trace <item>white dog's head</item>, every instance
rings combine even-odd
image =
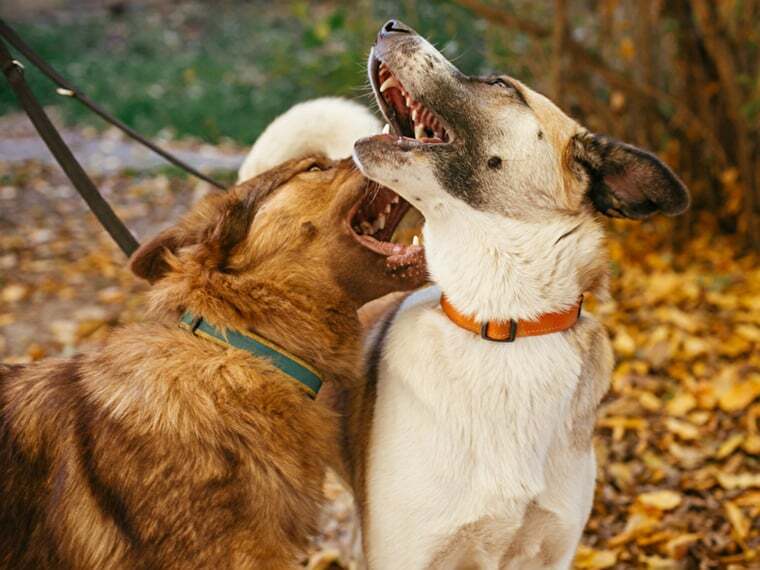
[[[354,156],[366,175],[393,188],[419,207],[426,216],[433,215],[436,204],[454,197],[477,209],[495,212],[519,219],[541,219],[550,211],[574,211],[591,204],[606,214],[640,218],[658,211],[672,215],[685,211],[689,201],[687,190],[671,170],[651,153],[589,133],[543,96],[508,76],[469,77],[462,73],[423,38],[402,23],[393,20],[383,25],[369,59],[369,75],[379,103],[396,135],[375,136],[357,142]]]
[[[369,79],[392,132],[362,139],[354,146],[354,159],[368,177],[393,189],[421,211],[426,219],[426,247],[431,275],[450,293],[468,272],[466,257],[476,257],[481,269],[474,265],[469,277],[488,271],[494,284],[488,294],[474,287],[469,295],[460,295],[460,309],[492,314],[504,311],[483,309],[475,298],[535,295],[531,301],[511,303],[527,308],[520,314],[535,314],[542,307],[558,307],[605,280],[601,229],[594,223],[594,212],[639,219],[659,211],[672,216],[688,208],[689,193],[675,174],[652,153],[590,133],[543,96],[508,76],[468,77],[461,72],[421,36],[395,19],[383,25],[369,59]],[[560,275],[585,275],[563,285]],[[525,276],[521,282],[508,282],[519,271]]]

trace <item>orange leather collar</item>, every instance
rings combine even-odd
[[[523,320],[516,321],[514,320],[494,322],[494,321],[479,322],[471,317],[461,314],[442,293],[440,303],[443,311],[449,319],[459,327],[478,334],[484,339],[497,342],[511,342],[519,337],[545,335],[569,329],[575,325],[580,316],[583,300],[583,295],[579,298],[578,302],[565,311],[552,313],[544,313],[538,319],[529,321]]]

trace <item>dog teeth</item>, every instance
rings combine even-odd
[[[380,214],[374,224],[373,227],[377,227],[375,231],[384,229],[384,228],[386,224],[386,218],[385,214]]]
[[[392,207],[390,203],[389,203],[385,205],[384,214],[386,214],[387,215],[391,213]]]
[[[412,239],[412,245],[417,246],[418,246],[420,242],[419,237],[418,235],[414,235]]]
[[[360,227],[362,231],[362,233],[367,234],[371,234],[373,231],[373,226],[366,221],[363,221],[360,223]]]
[[[391,203],[395,204],[399,203],[400,199],[398,195],[397,195],[392,198]]]
[[[380,88],[380,92],[382,93],[389,89],[393,87],[401,87],[398,81],[393,75],[383,82]]]
[[[390,132],[390,125],[386,123],[382,130],[382,133],[385,134],[389,134]]]
[[[416,123],[418,122],[419,114],[418,108],[414,107],[411,112],[412,120]]]

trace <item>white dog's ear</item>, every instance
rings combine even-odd
[[[590,133],[584,133],[575,136],[571,142],[571,153],[573,158],[585,171],[589,178],[588,196],[596,208],[605,215],[641,219],[657,212],[672,216],[682,213],[688,208],[690,201],[689,192],[680,179],[660,160],[652,154],[639,148]]]

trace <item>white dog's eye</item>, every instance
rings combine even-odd
[[[517,95],[517,89],[512,84],[501,78],[496,77],[486,82],[490,85],[496,85],[501,87]]]
[[[517,87],[509,81],[504,79],[500,77],[496,77],[486,81],[490,85],[494,85],[499,87],[503,90],[507,92],[507,94],[517,99],[521,102],[527,105],[523,95]]]

